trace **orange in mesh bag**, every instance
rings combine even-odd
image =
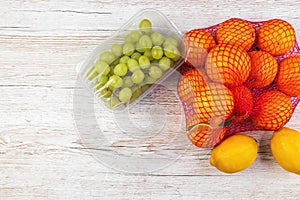
[[[207,55],[210,50],[216,46],[216,42],[211,34],[203,30],[194,30],[186,33],[183,40],[184,44],[189,47],[186,61],[191,65],[198,67],[200,67],[204,65],[206,60]]]
[[[251,25],[250,23],[245,20],[244,20],[237,18],[233,18],[224,22],[220,25],[216,31],[216,39],[219,44],[222,43],[230,43],[236,45],[236,46],[244,48],[246,51],[250,49],[254,43],[255,39],[255,30]]]
[[[296,38],[294,29],[293,28],[289,23],[283,20],[277,19],[273,19],[275,20],[270,20],[262,23],[259,28],[257,32],[258,32],[257,37],[257,44],[260,49],[266,51],[275,56],[284,55],[282,54],[288,53],[293,46]]]
[[[192,68],[185,72],[178,82],[178,93],[184,107],[186,118],[186,130],[189,138],[193,144],[199,147],[209,147],[213,146],[221,141],[225,135],[226,130],[222,124],[231,119],[234,109],[234,97],[230,89],[222,84],[210,81],[203,70]]]
[[[192,30],[185,35],[184,40],[186,51],[186,62],[178,69],[182,75],[178,83],[178,93],[184,109],[186,120],[186,128],[188,137],[197,147],[213,147],[230,135],[246,131],[261,130],[276,130],[284,126],[290,119],[292,114],[300,100],[300,50],[296,41],[294,30],[291,25],[282,20],[271,20],[264,22],[251,22],[241,19],[233,18],[212,27]],[[193,41],[198,37],[202,38],[203,32],[208,32],[215,40],[218,45],[210,49],[204,48],[206,40],[200,40],[198,51],[193,44],[193,51],[189,51],[190,43],[185,41]],[[205,51],[205,65],[193,65],[193,63],[200,63],[199,58],[203,64],[203,56],[198,54]],[[192,79],[193,85],[189,86]]]
[[[286,95],[279,91],[272,89],[273,90],[266,91],[256,96],[255,103],[252,114],[252,120],[253,124],[259,127],[261,127],[265,130],[277,130],[282,127],[288,122],[292,115],[292,103],[287,95]]]
[[[222,83],[227,86],[238,86],[245,82],[249,75],[250,71],[250,58],[246,51],[242,48],[237,48],[239,47],[229,44],[220,44],[212,49],[208,54],[205,68],[208,76],[212,81]]]
[[[233,122],[239,122],[243,120],[248,118],[252,112],[253,106],[253,96],[251,90],[246,87],[242,85],[240,86],[231,88],[232,94],[233,92],[234,102],[234,114],[235,118],[234,118]]]
[[[250,74],[247,81],[246,81],[245,85],[250,88],[262,88],[267,86],[271,84],[274,80],[276,76],[278,69],[278,64],[275,58],[270,54],[266,52],[262,51],[252,51],[247,54],[250,56],[251,66]]]
[[[288,95],[296,97],[296,96],[300,96],[300,56],[291,56],[286,58],[280,62],[279,72],[278,73],[276,81],[276,87]]]

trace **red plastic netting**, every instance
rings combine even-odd
[[[294,29],[287,22],[280,20],[271,20],[263,22],[251,22],[239,19],[231,19],[211,27],[192,30],[185,34],[184,42],[186,47],[186,62],[178,69],[182,75],[178,84],[178,93],[184,109],[186,120],[186,128],[188,136],[194,145],[201,147],[212,147],[219,143],[222,139],[233,134],[247,131],[262,130],[277,130],[288,122],[297,105],[300,101],[299,91],[300,87],[300,50],[295,37]]]

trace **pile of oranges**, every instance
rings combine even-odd
[[[297,47],[295,31],[289,23],[283,20],[275,19],[259,23],[254,23],[238,18],[233,18],[211,28],[191,30],[185,34],[183,41],[186,51],[185,69],[178,83],[178,93],[184,107],[186,116],[186,130],[189,138],[193,144],[199,147],[213,147],[220,143],[226,136],[226,127],[231,124],[249,122],[254,129],[269,130],[277,130],[284,126],[291,118],[293,111],[293,105],[291,99],[300,96],[300,54],[291,54],[293,48]]]

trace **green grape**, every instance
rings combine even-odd
[[[123,54],[127,56],[130,56],[134,53],[135,49],[135,45],[132,43],[125,43],[123,46]]]
[[[110,89],[114,90],[115,89],[122,87],[123,83],[122,77],[121,79],[120,77],[116,75],[112,75],[109,79],[108,82]]]
[[[117,107],[120,103],[119,99],[116,97],[111,97],[108,103],[108,107],[112,109],[113,108]]]
[[[180,55],[179,51],[176,46],[172,45],[167,45],[169,46],[165,46],[164,51],[165,56],[172,59],[178,59],[180,57],[179,53]]]
[[[176,61],[175,62],[179,60],[181,57],[179,54],[178,56],[172,59],[172,61]]]
[[[108,89],[102,89],[101,92],[102,93],[98,96],[101,98],[109,98],[112,94],[112,92]]]
[[[132,58],[138,61],[138,60],[141,55],[139,52],[135,52],[131,55],[131,59]]]
[[[116,59],[115,55],[111,52],[103,52],[100,56],[100,60],[103,61],[109,65]]]
[[[147,51],[147,50],[151,50],[152,46],[152,42],[151,38],[147,35],[142,35],[139,40],[139,46],[142,50]]]
[[[169,69],[171,67],[172,63],[172,62],[169,58],[165,57],[162,57],[159,61],[159,66],[163,71],[164,69],[164,71]]]
[[[163,44],[164,40],[164,36],[157,32],[155,32],[151,34],[151,38],[153,43],[153,45],[159,46]]]
[[[144,56],[140,56],[138,62],[139,60],[139,64],[141,68],[142,69],[146,69],[150,67],[150,60],[147,56],[143,55]]]
[[[131,77],[132,76],[127,76],[123,78],[123,87],[132,87],[134,83],[132,82]]]
[[[111,68],[115,66],[120,63],[120,58],[119,58],[115,60],[111,63]]]
[[[131,59],[127,60],[127,65],[130,71],[133,72],[138,69],[140,68],[139,65],[139,64],[135,59],[129,58]]]
[[[106,62],[102,61],[97,61],[94,65],[95,68],[97,72],[101,75],[106,75],[110,72],[110,68],[108,64]]]
[[[109,78],[111,76],[114,75],[114,68],[116,67],[112,66],[110,69],[110,71],[108,75]]]
[[[117,57],[118,57],[122,56],[123,52],[123,48],[121,44],[113,44],[111,48],[111,52]]]
[[[106,88],[105,84],[97,83],[99,84],[96,84],[95,90],[97,91],[100,90],[104,90],[102,89]]]
[[[112,87],[114,86],[108,85],[108,88],[112,91],[113,91],[117,88]]]
[[[145,78],[145,83],[148,84],[152,85],[153,84],[157,81],[157,79],[150,76],[151,75],[146,75]]]
[[[152,78],[159,79],[162,75],[163,74],[161,69],[160,68],[156,66],[152,66],[150,69],[149,74]]]
[[[152,55],[151,54],[151,50],[148,50],[144,52],[144,56],[148,57],[151,62],[153,59]]]
[[[138,88],[134,90],[131,91],[134,91],[131,97],[130,102],[132,102],[139,98],[141,96],[142,92],[140,88]]]
[[[158,65],[159,62],[160,61],[155,59],[150,62],[152,63],[150,64],[155,65],[153,64]]]
[[[106,75],[102,75],[104,76],[100,76],[97,81],[98,84],[105,85],[106,84],[108,80],[108,76]]]
[[[91,67],[87,73],[87,75],[86,75],[88,80],[91,81],[96,77],[98,76],[98,72],[96,70],[94,66],[92,68]]]
[[[141,36],[140,32],[138,30],[134,30],[136,31],[133,31],[130,33],[133,44],[134,43],[138,42],[138,41]]]
[[[142,85],[144,86],[140,86],[142,87],[140,88],[142,93],[146,92],[149,88],[150,86],[146,84]]]
[[[120,63],[127,63],[127,59],[128,60],[131,58],[128,56],[122,56],[120,59]]]
[[[151,54],[153,58],[159,60],[161,57],[162,59],[163,53],[163,51],[161,47],[159,46],[154,46],[151,51]]]
[[[138,31],[132,31],[131,33],[126,36],[125,41],[131,43],[136,43],[139,39],[141,35]]]
[[[131,89],[133,93],[138,89],[141,88],[136,84],[134,84],[131,88]]]
[[[142,33],[149,34],[152,32],[152,25],[151,21],[147,19],[144,19],[140,22],[139,27],[139,28]]]
[[[134,71],[131,77],[133,83],[141,83],[144,79],[145,75],[144,74],[141,70],[137,70],[135,71]]]
[[[136,51],[142,53],[146,52],[139,46],[139,42],[136,42],[135,46],[136,44]]]
[[[122,89],[119,94],[119,100],[124,103],[126,103],[130,101],[132,94],[132,92],[130,88],[126,87]]]
[[[88,72],[86,74],[87,77],[91,74],[96,71],[95,67],[93,66],[90,68],[89,68]]]
[[[165,47],[169,45],[174,45],[176,48],[178,44],[178,42],[176,39],[169,37],[167,37],[164,42],[163,45]]]
[[[121,63],[117,65],[116,65],[114,69],[114,74],[119,76],[123,76],[126,75],[127,71],[128,73],[128,69],[127,64]]]

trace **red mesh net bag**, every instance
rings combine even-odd
[[[220,24],[206,28],[192,30],[186,33],[183,40],[186,50],[185,63],[178,69],[182,75],[178,83],[178,93],[184,109],[186,120],[186,129],[188,137],[195,146],[202,147],[213,147],[230,135],[241,132],[259,130],[276,130],[284,126],[290,119],[300,99],[300,49],[297,43],[294,29],[288,22],[278,19],[261,22],[252,22],[236,18],[232,18]]]

